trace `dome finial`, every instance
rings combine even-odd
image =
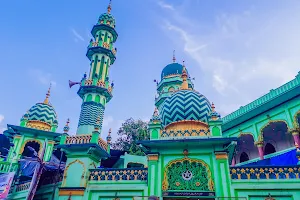
[[[212,112],[215,112],[215,106],[213,102],[212,103],[211,108],[212,106]]]
[[[51,83],[50,82],[50,86],[46,95],[46,97],[43,103],[45,104],[49,104],[49,99],[51,87]]]
[[[173,63],[175,63],[176,62],[175,51],[174,49],[173,51]]]
[[[188,86],[187,78],[187,74],[184,62],[183,60],[183,65],[182,76],[181,76],[183,80],[181,88],[183,90],[188,90],[189,89]]]
[[[110,0],[109,4],[107,8],[107,13],[110,14],[111,10],[111,0]]]
[[[106,139],[108,144],[110,144],[111,140],[112,140],[111,133],[112,131],[110,127],[107,138]]]

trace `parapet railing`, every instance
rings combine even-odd
[[[18,167],[18,163],[14,163],[11,165],[11,169],[9,171],[10,165],[11,163],[7,161],[0,161],[0,173],[6,173],[10,171],[11,172],[17,171]]]
[[[22,191],[27,190],[30,188],[31,181],[25,183],[23,183],[15,186],[16,190],[14,191],[18,192]]]
[[[92,135],[80,135],[76,136],[67,136],[66,139],[66,144],[83,144],[90,143],[91,141]]]
[[[143,181],[147,181],[148,173],[148,169],[146,168],[126,168],[122,169],[91,169],[90,172],[89,180],[92,181],[137,181],[135,180]]]
[[[98,139],[98,141],[92,141],[92,135],[90,134],[83,134],[85,135],[68,136],[66,137],[65,144],[80,144],[97,143],[102,149],[107,150],[108,150],[108,145],[106,141],[105,141],[101,138]]]
[[[265,167],[231,167],[230,169],[230,173],[231,179],[236,180],[245,180],[272,179],[300,179],[300,166],[269,166]]]

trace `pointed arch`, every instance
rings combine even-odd
[[[83,173],[82,171],[81,176],[80,187],[83,187],[84,185],[84,175],[86,171],[86,168],[83,162],[77,159],[69,163],[65,169],[63,177],[64,177],[62,185],[63,188],[66,184],[67,177],[68,175],[68,171],[70,167],[71,166],[76,163],[79,163],[83,168]]]
[[[186,157],[170,161],[165,167],[164,172],[164,177],[162,187],[162,191],[173,190],[195,190],[210,191],[214,191],[214,184],[211,171],[207,163],[202,160],[197,159],[193,159]],[[189,177],[184,177],[185,172],[192,175]]]
[[[257,148],[255,144],[255,141],[253,133],[247,132],[240,132],[240,135],[239,133],[238,138],[236,150],[235,160],[240,162],[238,163],[240,163],[253,159],[259,157],[258,149]],[[246,158],[246,154],[248,158],[247,160]],[[242,158],[244,159],[241,159]]]
[[[300,128],[300,110],[296,112],[294,116],[294,123],[293,121],[294,127],[296,127]]]

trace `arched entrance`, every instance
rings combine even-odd
[[[262,130],[264,145],[264,149],[265,155],[290,148],[294,146],[294,142],[293,137],[292,135],[288,133],[288,127],[286,122],[284,121],[278,121],[274,122],[271,122],[265,126]]]
[[[245,162],[252,159],[256,158],[259,156],[257,148],[255,145],[254,139],[252,134],[248,133],[242,133],[238,138],[236,150],[236,154],[235,159],[236,163],[240,163]]]

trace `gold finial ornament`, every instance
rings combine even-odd
[[[107,8],[107,13],[110,14],[111,10],[111,0],[110,0],[109,4]]]
[[[183,65],[182,76],[181,76],[183,81],[182,84],[181,89],[184,90],[188,90],[189,88],[188,89],[187,74],[186,69],[184,64],[184,60],[183,63]]]
[[[50,82],[50,86],[46,95],[46,97],[43,103],[45,104],[49,104],[49,99],[51,87],[51,83]]]
[[[173,63],[175,63],[176,62],[175,51],[174,49],[173,51]]]
[[[153,114],[153,116],[158,116],[159,115],[157,107],[156,106]]]
[[[212,107],[212,112],[215,112],[215,106],[213,102],[212,101],[211,109]]]

